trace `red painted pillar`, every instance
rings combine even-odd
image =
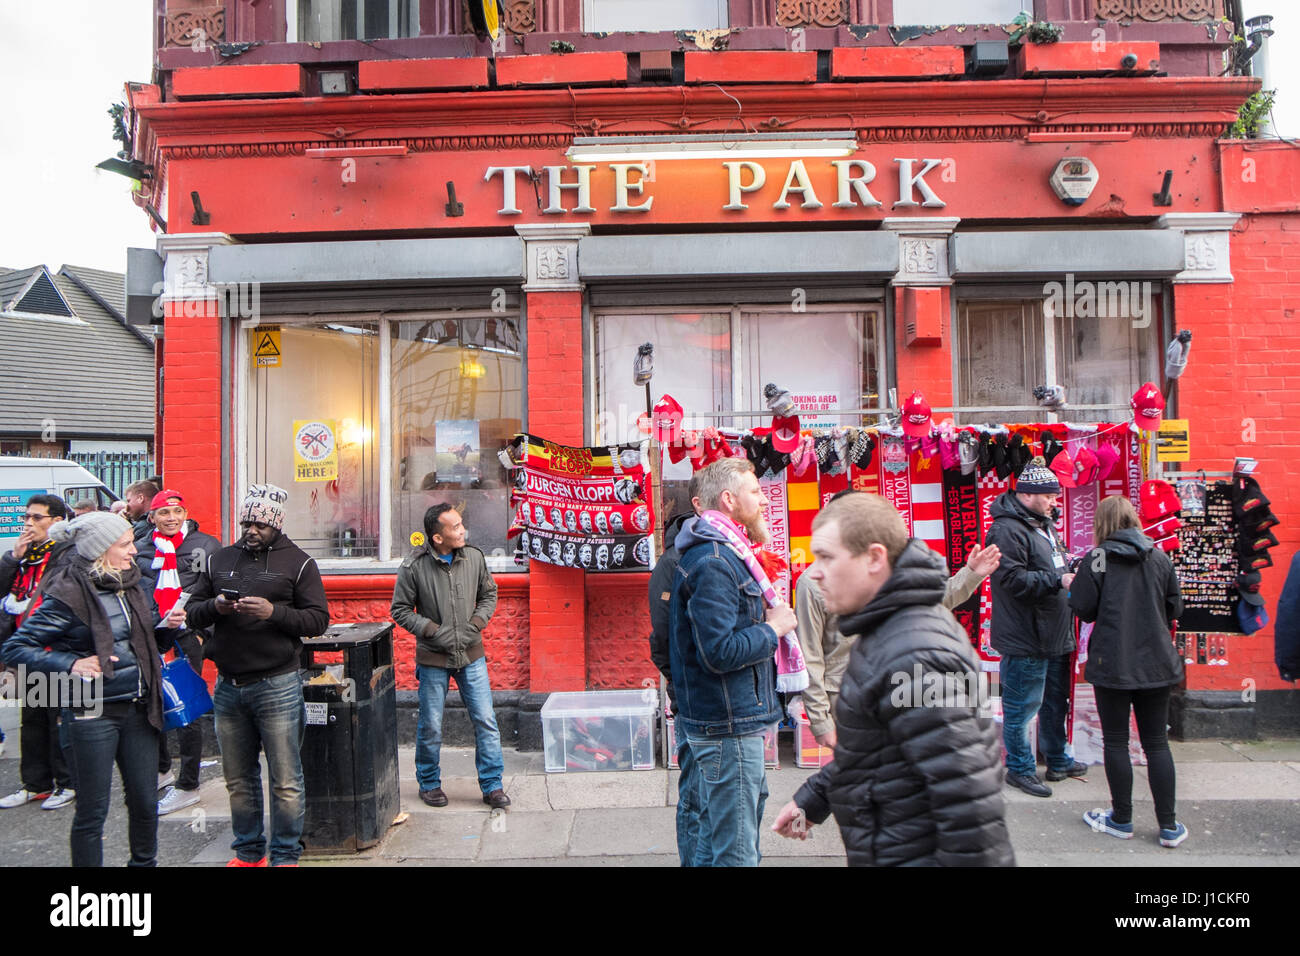
[[[914,390],[919,390],[934,408],[955,405],[952,368],[951,315],[951,284],[947,240],[960,221],[952,217],[932,217],[928,218],[890,217],[883,220],[882,227],[897,234],[899,243],[899,268],[894,280],[896,384],[900,406]],[[946,413],[936,413],[936,421],[948,417]]]
[[[213,234],[162,236],[158,248],[165,258],[164,313],[164,346],[162,350],[162,373],[158,399],[161,421],[161,453],[155,464],[166,485],[183,493],[190,516],[206,531],[225,541],[228,536],[221,526],[223,423],[221,416],[222,340],[225,324],[216,292],[207,283],[207,254],[212,245],[230,243],[229,237]]]
[[[526,427],[529,433],[571,446],[584,444],[582,317],[583,293],[577,274],[577,240],[589,231],[586,227],[537,225],[516,227],[526,243],[527,388],[528,406]],[[585,624],[585,577],[583,571],[532,562],[529,576],[530,690],[535,693],[584,690],[587,683]]]

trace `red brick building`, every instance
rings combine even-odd
[[[476,39],[460,0],[330,2],[157,0],[155,78],[127,87],[134,156],[151,171],[138,200],[165,229],[156,251],[132,257],[131,290],[163,293],[161,472],[186,493],[199,520],[231,539],[238,496],[250,480],[272,480],[292,491],[287,531],[320,559],[335,619],[385,619],[397,564],[428,503],[454,500],[498,573],[500,608],[486,634],[494,687],[537,692],[635,686],[655,674],[646,652],[645,574],[592,575],[510,559],[505,479],[494,452],[519,429],[572,445],[629,441],[644,394],[631,384],[631,346],[656,342],[654,394],[673,393],[699,421],[756,424],[765,380],[829,393],[843,424],[870,423],[915,388],[959,422],[1050,420],[1029,392],[1038,383],[1064,384],[1081,420],[1123,421],[1136,386],[1162,377],[1164,346],[1177,328],[1194,331],[1193,357],[1168,414],[1191,420],[1193,466],[1218,471],[1251,454],[1281,522],[1279,559],[1295,551],[1300,517],[1289,498],[1300,434],[1286,417],[1300,377],[1300,352],[1286,340],[1298,256],[1294,150],[1219,139],[1259,82],[1228,69],[1235,4],[1214,0],[1036,0],[1034,33],[1011,26],[1020,2],[965,3],[966,18],[1004,25],[910,27],[949,16],[944,4],[895,0],[628,3],[588,0],[510,0],[498,41]],[[1271,664],[1271,629],[1230,638],[1229,667],[1189,667],[1184,732],[1227,727],[1195,716],[1231,703],[1231,731],[1249,735],[1297,706]],[[1145,324],[1044,316],[1044,284],[1063,279],[1141,284],[1152,293]],[[336,423],[338,477],[294,483],[294,423],[320,419]],[[479,469],[469,481],[440,464],[437,434],[454,424],[478,435]],[[411,636],[399,635],[399,683],[413,687]],[[1263,577],[1271,609],[1287,562]],[[668,492],[689,473],[667,472]]]

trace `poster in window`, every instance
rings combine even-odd
[[[333,481],[338,478],[337,422],[332,419],[314,419],[310,420],[294,420],[293,428],[294,480],[300,482]]]
[[[640,444],[586,447],[565,446],[530,435],[524,435],[524,466],[515,470],[512,499],[514,515],[510,536],[518,535],[517,561],[531,560],[592,572],[649,567],[654,517],[643,448]]]
[[[479,422],[475,420],[444,420],[436,422],[435,445],[435,469],[439,482],[459,482],[465,485],[481,477]]]

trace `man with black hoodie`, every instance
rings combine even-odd
[[[695,470],[689,484],[688,495],[692,503],[692,512],[675,515],[666,526],[664,533],[665,549],[656,562],[649,581],[649,613],[652,629],[649,639],[651,659],[665,679],[671,712],[676,717],[678,708],[672,681],[669,640],[671,591],[680,556],[675,542],[685,523],[698,514],[699,470]],[[676,738],[679,773],[679,797],[676,816],[679,857],[682,866],[693,866],[699,825],[698,783],[695,778],[695,765],[685,733],[677,733]]]
[[[808,824],[822,823],[832,812],[839,825],[850,866],[1004,866],[1013,864],[998,763],[997,732],[992,719],[979,714],[983,696],[978,663],[965,630],[942,605],[948,577],[945,561],[922,541],[909,538],[900,514],[884,497],[859,492],[830,503],[814,520],[811,548],[816,560],[804,573],[817,581],[828,613],[836,614],[841,632],[856,636],[842,681],[835,714],[838,735],[834,761],[808,780],[778,814],[773,829],[785,837],[805,839]]]
[[[1047,781],[1085,776],[1087,768],[1066,753],[1066,722],[1070,685],[1070,658],[1073,645],[1073,623],[1067,595],[1075,574],[1068,572],[1069,557],[1054,527],[1053,517],[1060,488],[1058,479],[1037,456],[1021,471],[1015,488],[994,500],[989,511],[994,520],[986,536],[986,544],[998,546],[1003,556],[990,581],[993,606],[990,641],[999,653],[1007,784],[1031,795],[1048,798],[1052,792],[1037,776],[1035,757],[1029,743],[1028,726],[1039,714],[1039,743],[1047,761]]]
[[[214,696],[216,728],[231,805],[234,859],[227,866],[265,866],[268,845],[263,822],[263,803],[259,751],[265,751],[272,788],[270,865],[297,865],[306,812],[305,789],[300,750],[306,720],[300,673],[301,637],[323,634],[329,623],[328,606],[318,565],[281,532],[288,493],[272,484],[251,485],[240,510],[241,543],[223,549],[209,559],[208,574],[216,598],[190,605],[188,623],[191,628],[215,626],[205,654],[218,668],[219,678]]]

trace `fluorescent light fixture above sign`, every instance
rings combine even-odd
[[[855,133],[845,132],[810,132],[731,134],[576,137],[565,158],[573,162],[632,162],[645,160],[794,158],[839,158],[852,156],[858,150]]]

